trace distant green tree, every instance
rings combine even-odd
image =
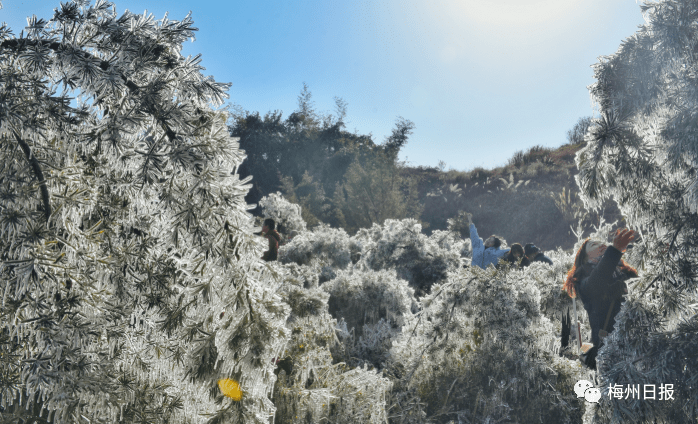
[[[423,207],[418,201],[416,186],[412,180],[401,176],[400,168],[401,164],[386,155],[378,154],[363,161],[355,161],[348,169],[344,180],[338,187],[333,198],[335,206],[340,214],[338,218],[342,227],[352,233],[361,228],[367,228],[375,224],[381,224],[387,219],[419,218]]]
[[[267,113],[263,118],[257,113],[244,112],[244,115],[237,115],[233,117],[234,127],[232,134],[244,141],[244,148],[247,158],[240,166],[239,173],[243,179],[253,176],[252,186],[245,199],[250,203],[257,203],[264,195],[278,190],[281,169],[290,147],[286,141],[287,127],[281,119],[282,115],[279,111]]]
[[[298,108],[283,121],[281,111],[268,112],[262,119],[258,113],[241,110],[237,111],[230,125],[231,134],[240,138],[240,144],[247,154],[248,159],[242,164],[239,171],[242,178],[252,176],[252,188],[245,199],[250,203],[257,203],[263,196],[281,189],[283,177],[291,178],[294,186],[302,183],[306,172],[314,181],[321,182],[321,187],[328,196],[332,195],[337,184],[342,180],[347,169],[356,158],[379,150],[369,135],[365,136],[347,132],[344,123],[347,107],[346,102],[340,98],[335,98],[337,116],[329,114],[322,115],[316,112],[308,86],[304,83],[302,93],[298,96]],[[284,187],[288,188],[288,184],[283,182]]]
[[[330,199],[326,198],[322,185],[316,181],[306,172],[303,176],[302,180],[298,185],[294,185],[292,177],[282,177],[282,191],[289,201],[300,205],[302,209],[301,216],[310,227],[314,227],[321,222],[326,222],[330,221],[330,217],[328,213],[331,208]]]
[[[396,159],[399,152],[408,142],[409,134],[410,136],[415,126],[413,122],[402,117],[398,117],[395,124],[395,127],[392,131],[390,136],[386,137],[386,140],[383,146],[385,152],[390,158]]]
[[[346,131],[344,121],[347,114],[347,103],[340,98],[335,98],[336,115],[317,113],[309,88],[305,82],[298,98],[298,108],[283,121],[281,111],[269,112],[263,118],[257,113],[238,110],[230,127],[232,135],[240,138],[240,144],[247,154],[247,159],[240,167],[241,178],[252,177],[252,188],[245,199],[250,203],[257,203],[266,195],[281,190],[288,199],[301,205],[304,218],[311,227],[322,221],[336,227],[349,225],[356,230],[364,223],[381,222],[386,218],[413,217],[418,209],[415,191],[408,182],[408,178],[389,174],[402,168],[397,163],[398,153],[406,144],[415,124],[401,117],[396,120],[395,127],[382,145],[376,145],[370,136],[360,135]],[[350,204],[340,199],[355,195],[352,188],[336,195],[335,190],[347,182],[347,173],[353,169],[348,187],[355,185],[359,178],[358,169],[369,169],[372,176],[379,168],[388,173],[390,181],[397,182],[395,191],[390,191],[389,198],[383,199],[379,208],[371,211],[372,220],[357,220],[355,212],[341,209]],[[406,197],[402,199],[390,197],[401,194]]]

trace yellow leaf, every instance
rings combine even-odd
[[[243,393],[237,381],[230,379],[224,379],[218,380],[218,384],[219,388],[224,395],[236,401],[240,401],[242,397]]]

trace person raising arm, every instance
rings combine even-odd
[[[571,297],[579,296],[588,314],[592,333],[593,350],[588,357],[587,365],[592,368],[596,367],[595,354],[603,344],[604,337],[613,330],[616,316],[619,311],[627,293],[626,280],[637,277],[637,271],[628,264],[621,258],[629,243],[635,239],[636,232],[625,228],[616,231],[612,245],[608,246],[604,243],[588,239],[583,243],[576,255],[574,265],[568,274],[563,287]]]

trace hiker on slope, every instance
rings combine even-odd
[[[587,356],[586,365],[592,368],[596,367],[596,354],[603,343],[604,337],[613,330],[616,316],[627,293],[627,287],[625,281],[638,276],[636,270],[620,258],[630,242],[635,239],[635,232],[628,229],[616,230],[612,246],[588,239],[584,242],[578,251],[575,260],[574,265],[567,275],[563,288],[572,297],[579,295],[588,314],[592,333],[593,346]]]
[[[479,237],[475,226],[472,222],[472,216],[468,213],[468,218],[470,230],[470,235],[472,250],[472,259],[471,266],[478,266],[481,268],[486,269],[488,265],[492,264],[496,266],[500,259],[504,258],[509,253],[509,249],[500,249],[502,242],[500,237],[493,235],[483,242],[482,238]]]
[[[541,252],[539,248],[532,243],[529,243],[524,246],[524,253],[525,257],[522,263],[522,267],[526,267],[535,262],[542,262],[553,266],[553,262],[551,259]]]
[[[262,236],[268,239],[269,247],[265,252],[262,258],[265,261],[276,261],[278,256],[279,243],[281,239],[280,235],[275,229],[275,222],[272,218],[268,218],[264,220],[262,230]]]
[[[524,258],[524,248],[518,243],[514,243],[510,246],[510,250],[508,254],[504,256],[503,260],[507,262],[513,266],[518,266],[518,268],[522,268],[522,258]],[[504,262],[499,264],[501,266]]]

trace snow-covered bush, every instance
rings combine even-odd
[[[535,280],[518,271],[471,268],[450,274],[446,283],[433,286],[432,293],[422,299],[423,310],[410,319],[391,352],[392,360],[405,366],[405,372],[401,382],[404,387],[413,387],[426,404],[426,413],[436,422],[446,422],[453,419],[465,422],[494,422],[505,420],[516,422],[574,422],[581,419],[581,403],[572,390],[579,373],[578,364],[560,357],[550,349],[557,339],[557,333],[551,322],[540,311],[540,294]]]
[[[258,203],[262,210],[263,218],[273,218],[277,226],[277,230],[287,235],[294,233],[298,233],[306,230],[306,224],[301,215],[301,206],[290,202],[284,198],[282,194],[278,192],[263,197]]]
[[[396,270],[398,278],[407,280],[418,296],[428,293],[432,285],[446,280],[448,270],[454,270],[460,266],[460,255],[463,245],[458,242],[446,242],[450,238],[441,232],[431,238],[421,233],[421,225],[414,219],[386,220],[382,226],[375,224],[369,229],[360,229],[353,238],[361,248],[361,258],[357,265],[362,268],[375,270],[392,269]]]
[[[574,256],[559,250],[544,252],[553,262],[552,266],[539,262],[535,262],[522,270],[511,269],[512,276],[517,275],[522,279],[529,280],[534,283],[540,294],[540,308],[542,313],[550,319],[560,321],[560,312],[565,312],[567,308],[571,306],[571,299],[566,292],[562,288],[566,275],[573,263]],[[582,307],[580,303],[577,307]]]
[[[321,287],[330,295],[328,306],[330,312],[337,320],[341,318],[352,336],[343,338],[347,352],[347,358],[356,358],[346,361],[352,365],[368,362],[374,367],[383,368],[392,340],[399,332],[416,306],[414,292],[408,285],[406,281],[397,279],[394,271],[355,271],[353,272],[340,272],[337,277]]]
[[[361,334],[361,327],[365,324],[375,324],[382,319],[386,320],[399,329],[405,322],[406,316],[410,315],[415,301],[413,297],[414,291],[408,286],[407,282],[396,278],[394,271],[355,271],[351,273],[342,272],[334,279],[322,287],[330,295],[329,304],[329,310],[332,315],[343,317],[347,323],[348,327],[356,329],[357,334]]]
[[[327,305],[330,295],[316,286],[304,287],[303,267],[292,264],[284,266],[289,275],[279,291],[291,306],[291,312],[287,325],[292,335],[290,340],[279,360],[277,371],[279,375],[274,391],[273,399],[277,409],[275,420],[280,423],[300,423],[329,421],[335,423],[384,423],[386,419],[385,395],[391,386],[391,382],[376,371],[365,368],[351,367],[337,360],[344,356],[343,346],[337,339],[337,321],[329,314]]]
[[[353,256],[360,255],[360,248],[354,240],[342,229],[334,229],[325,224],[321,224],[312,230],[301,233],[286,245],[281,247],[279,251],[279,262],[284,263],[294,263],[310,267],[318,273],[320,284],[335,278],[337,271],[345,269],[351,265]]]

